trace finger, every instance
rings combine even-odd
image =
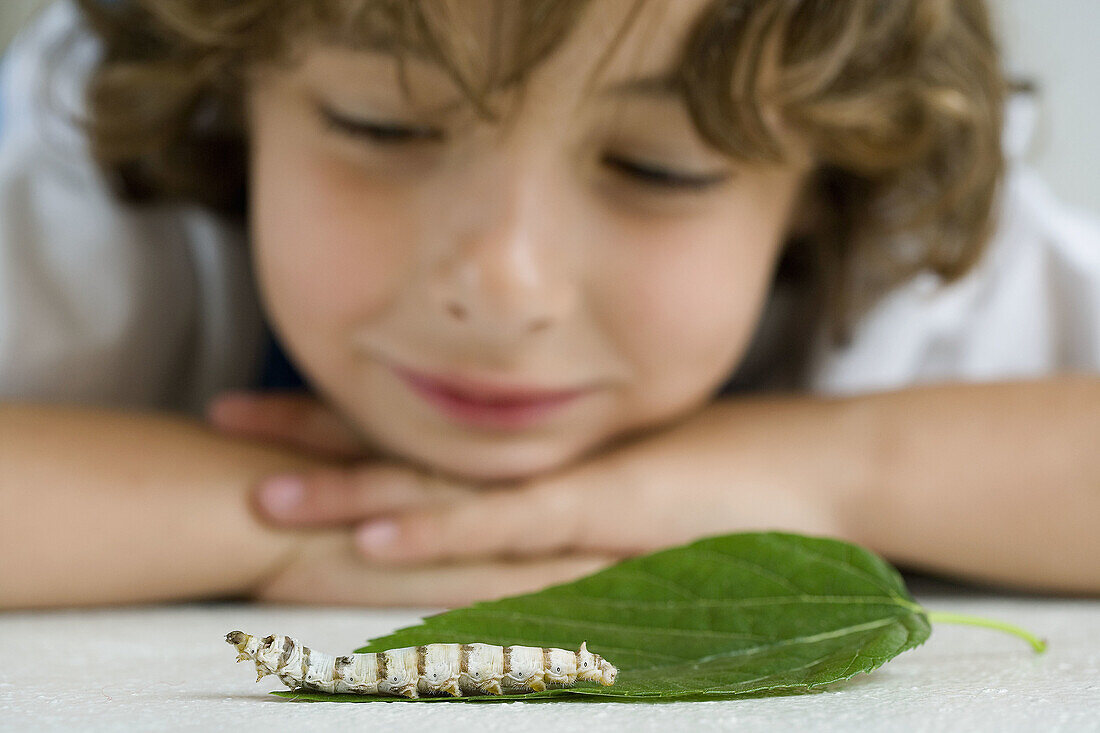
[[[315,527],[354,523],[377,516],[451,504],[475,495],[477,490],[438,478],[428,477],[406,466],[378,462],[347,470],[333,469],[322,470],[303,475],[284,475],[271,477],[261,482],[252,495],[255,508],[260,516],[269,522],[283,527]]]
[[[417,607],[455,607],[481,600],[488,600],[535,591],[547,586],[571,581],[598,571],[616,562],[616,558],[596,555],[579,555],[539,560],[485,562],[412,568],[389,568],[366,564],[350,551],[337,558],[325,558],[323,564],[306,562],[293,565],[256,589],[253,597],[265,602]]]
[[[575,486],[567,489],[545,486],[533,489],[497,490],[444,508],[415,511],[369,522],[356,532],[356,541],[362,553],[374,560],[400,564],[479,558],[492,556],[527,557],[570,551],[595,551],[621,556],[633,554],[649,545],[641,535],[654,523],[654,517],[631,517],[631,508],[627,503],[615,508],[614,491],[607,491],[598,498],[589,497]],[[604,531],[603,525],[613,521],[613,526]]]
[[[313,396],[302,393],[259,394],[244,392],[222,394],[211,402],[207,410],[208,421],[220,431],[241,437],[277,442],[335,458],[352,458],[365,455],[365,443],[329,407]]]

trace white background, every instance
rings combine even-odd
[[[1030,158],[1064,200],[1100,213],[1100,138],[1096,130],[1100,117],[1100,54],[1096,49],[1100,20],[1100,0],[989,0],[997,18],[1005,50],[1006,66],[1011,72],[1029,77],[1040,84],[1042,108]],[[47,0],[0,0],[0,45],[4,45],[25,19]]]
[[[904,653],[869,675],[860,675],[821,694],[734,700],[649,704],[597,703],[288,703],[265,694],[284,687],[270,675],[257,684],[253,665],[234,663],[234,651],[223,639],[229,630],[290,635],[326,653],[346,653],[369,639],[416,622],[421,610],[221,604],[181,604],[95,609],[0,613],[0,647],[13,663],[0,665],[0,731],[60,733],[75,731],[233,731],[237,733],[292,731],[497,731],[641,733],[670,731],[760,733],[790,730],[829,733],[1001,733],[1005,732],[1100,733],[1100,601],[921,590],[913,584],[914,597],[929,610],[979,615],[1021,625],[1047,639],[1049,650],[1040,656],[1018,638],[981,628],[934,623],[931,637],[922,647]]]

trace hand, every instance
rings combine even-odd
[[[615,562],[615,558],[596,555],[581,555],[524,561],[491,560],[482,562],[437,564],[413,568],[396,568],[364,563],[348,532],[324,532],[303,540],[279,568],[257,583],[249,594],[256,600],[269,602],[390,606],[455,606],[527,592],[587,575]],[[221,431],[243,437],[271,441],[331,458],[360,459],[370,454],[362,442],[321,402],[305,394],[254,395],[240,393],[223,396],[210,406],[209,421]],[[359,517],[353,502],[356,496],[344,497],[321,490],[312,506],[319,511],[311,525],[345,524],[344,516]],[[395,508],[416,500],[415,485],[401,485],[400,478],[414,475],[406,469],[376,467],[377,475],[390,477],[390,500]],[[436,502],[449,491],[440,483],[431,499]],[[375,491],[376,503],[384,497]],[[337,518],[324,522],[325,515]]]
[[[207,409],[207,420],[219,431],[238,437],[273,442],[330,459],[353,459],[366,457],[370,452],[366,443],[336,412],[310,394],[294,392],[270,393],[231,392],[220,395],[211,402]]]
[[[250,595],[255,600],[267,602],[374,606],[451,607],[533,591],[590,574],[612,563],[614,559],[592,555],[510,562],[499,560],[469,563],[444,564],[409,568],[386,567],[363,562],[346,532],[337,534],[329,533],[306,540],[291,560],[254,587]]]
[[[470,494],[474,489],[464,485],[447,483],[440,475],[422,472],[400,464],[382,462],[361,439],[330,407],[307,393],[280,393],[268,394],[237,392],[219,396],[208,407],[207,418],[215,429],[232,436],[272,442],[326,458],[360,462],[356,475],[374,486],[367,507],[361,503],[369,498],[347,481],[347,473],[339,470],[317,471],[306,479],[296,476],[272,476],[253,491],[253,506],[260,518],[281,526],[334,526],[352,524],[365,517],[434,503],[455,501]]]
[[[828,450],[821,452],[824,403],[787,400],[771,402],[717,403],[672,426],[611,448],[555,473],[488,489],[396,464],[373,462],[301,476],[276,477],[261,486],[259,508],[270,522],[287,527],[324,526],[363,522],[356,536],[360,551],[370,558],[394,564],[423,564],[477,558],[529,558],[567,553],[593,553],[607,557],[625,557],[709,535],[746,529],[778,529],[838,535],[834,491],[826,483],[826,467],[833,469],[838,461]],[[287,434],[273,426],[270,434]]]

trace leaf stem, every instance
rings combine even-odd
[[[943,623],[969,625],[1000,630],[1016,636],[1028,642],[1037,653],[1045,652],[1047,646],[1045,641],[1037,637],[1021,627],[1006,622],[975,616],[947,612],[925,611],[931,623]]]

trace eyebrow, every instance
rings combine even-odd
[[[603,87],[597,92],[597,96],[610,97],[639,96],[644,97],[663,97],[676,96],[682,93],[682,84],[676,76],[665,74],[667,75],[644,77],[616,82]]]
[[[621,99],[629,97],[660,100],[677,100],[682,96],[683,85],[677,77],[670,75],[635,78],[611,83],[602,87],[595,93],[594,98],[605,99]],[[430,116],[445,116],[462,108],[465,102],[461,99],[430,109]]]
[[[665,99],[680,96],[683,92],[683,84],[678,75],[671,73],[628,79],[607,84],[597,90],[595,96],[602,98],[614,98],[635,97],[657,99]],[[365,44],[348,42],[343,39],[330,39],[338,46],[361,52],[389,55],[396,58],[401,55],[436,67],[443,68],[439,60],[415,46],[406,46],[398,50],[391,44],[378,40]],[[459,101],[433,110],[437,114],[445,114],[458,108],[463,103]]]

